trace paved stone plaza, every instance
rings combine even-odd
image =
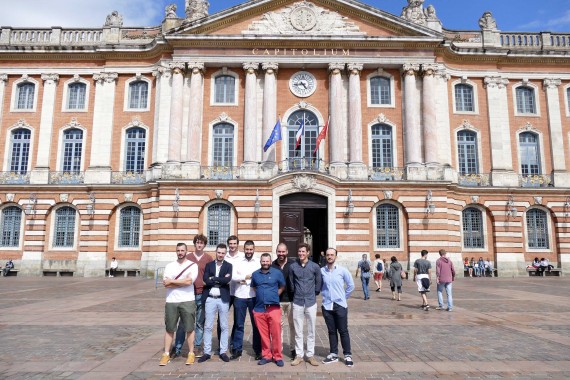
[[[9,277],[0,279],[1,298],[0,311],[0,379],[122,379],[196,378],[235,379],[341,379],[528,378],[569,379],[570,373],[570,278],[460,278],[454,283],[455,307],[453,312],[420,310],[420,299],[412,282],[405,281],[402,302],[391,301],[386,281],[382,293],[372,292],[370,301],[364,301],[357,281],[357,290],[349,303],[354,368],[347,368],[342,362],[312,368],[309,364],[279,368],[273,364],[258,366],[252,357],[250,328],[246,330],[245,355],[237,362],[224,363],[216,356],[207,363],[184,366],[184,358],[177,358],[165,367],[158,366],[163,338],[164,288],[155,289],[155,281],[132,278],[37,278]],[[321,360],[327,354],[328,340],[323,320],[320,316],[317,321],[317,357]],[[436,304],[434,291],[429,297],[433,308]],[[285,353],[291,351],[286,344]]]

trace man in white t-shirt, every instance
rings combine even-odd
[[[164,341],[164,352],[161,357],[159,365],[164,366],[170,362],[170,352],[179,317],[184,322],[185,330],[187,335],[186,340],[189,344],[189,354],[185,365],[193,364],[195,360],[195,356],[193,347],[195,322],[196,316],[196,309],[194,289],[194,283],[198,275],[198,266],[186,258],[187,251],[187,247],[185,243],[178,243],[176,247],[177,260],[166,265],[163,278],[163,284],[166,289],[165,321],[166,329]]]
[[[235,268],[236,264],[244,259],[244,253],[239,251],[239,241],[238,236],[232,235],[227,238],[227,242],[228,250],[224,260],[229,263]],[[236,327],[235,320],[236,322],[235,308],[233,308],[233,318],[234,322],[231,330],[230,337],[230,355],[233,354],[233,340],[235,333]],[[231,309],[234,303],[235,297],[235,291],[237,286],[236,282],[230,281],[230,299],[229,308]],[[218,340],[221,336],[221,327],[218,318],[217,330],[218,336]]]

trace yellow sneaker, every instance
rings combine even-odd
[[[186,365],[189,365],[194,364],[195,360],[195,354],[193,353],[189,353],[186,363]]]
[[[159,365],[160,366],[164,366],[170,362],[170,355],[165,353],[163,353],[160,360]]]

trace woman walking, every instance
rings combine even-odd
[[[401,301],[402,285],[402,265],[398,262],[396,257],[392,255],[391,259],[391,263],[389,269],[390,286],[392,293],[392,300],[396,300],[396,290],[397,292],[397,301]]]

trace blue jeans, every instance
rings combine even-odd
[[[204,305],[202,301],[202,294],[198,294],[200,295],[195,295],[196,311],[196,319],[195,334],[194,347],[197,348],[202,345],[204,329],[205,316],[204,309]],[[180,321],[178,327],[176,334],[175,343],[175,348],[178,353],[180,352],[185,341],[186,335],[185,329],[182,321]]]
[[[438,303],[439,307],[443,308],[443,289],[445,288],[447,296],[447,304],[448,304],[447,308],[451,311],[453,307],[452,288],[452,284],[453,283],[450,282],[446,283],[441,283],[437,284],[437,289]]]
[[[361,275],[361,278],[364,295],[364,298],[367,299],[369,298],[369,285],[370,277],[365,277]]]
[[[252,343],[253,349],[256,354],[261,353],[261,338],[254,320],[253,311],[255,303],[255,298],[240,299],[237,296],[234,300],[234,313],[236,319],[235,322],[236,327],[233,340],[232,342],[234,351],[243,351],[243,346],[244,330],[246,315],[249,309],[249,314],[253,332],[253,341]]]
[[[341,306],[334,302],[333,306],[333,310],[327,310],[322,306],[322,312],[328,332],[330,349],[329,353],[338,355],[338,337],[340,334],[340,340],[342,345],[344,357],[351,356],[351,349],[350,338],[348,328],[348,309]]]
[[[205,314],[204,337],[204,353],[210,355],[212,351],[212,332],[216,313],[218,313],[218,320],[221,326],[220,355],[228,351],[228,319],[229,303],[224,303],[221,298],[213,299],[215,298],[207,297],[205,304]]]

